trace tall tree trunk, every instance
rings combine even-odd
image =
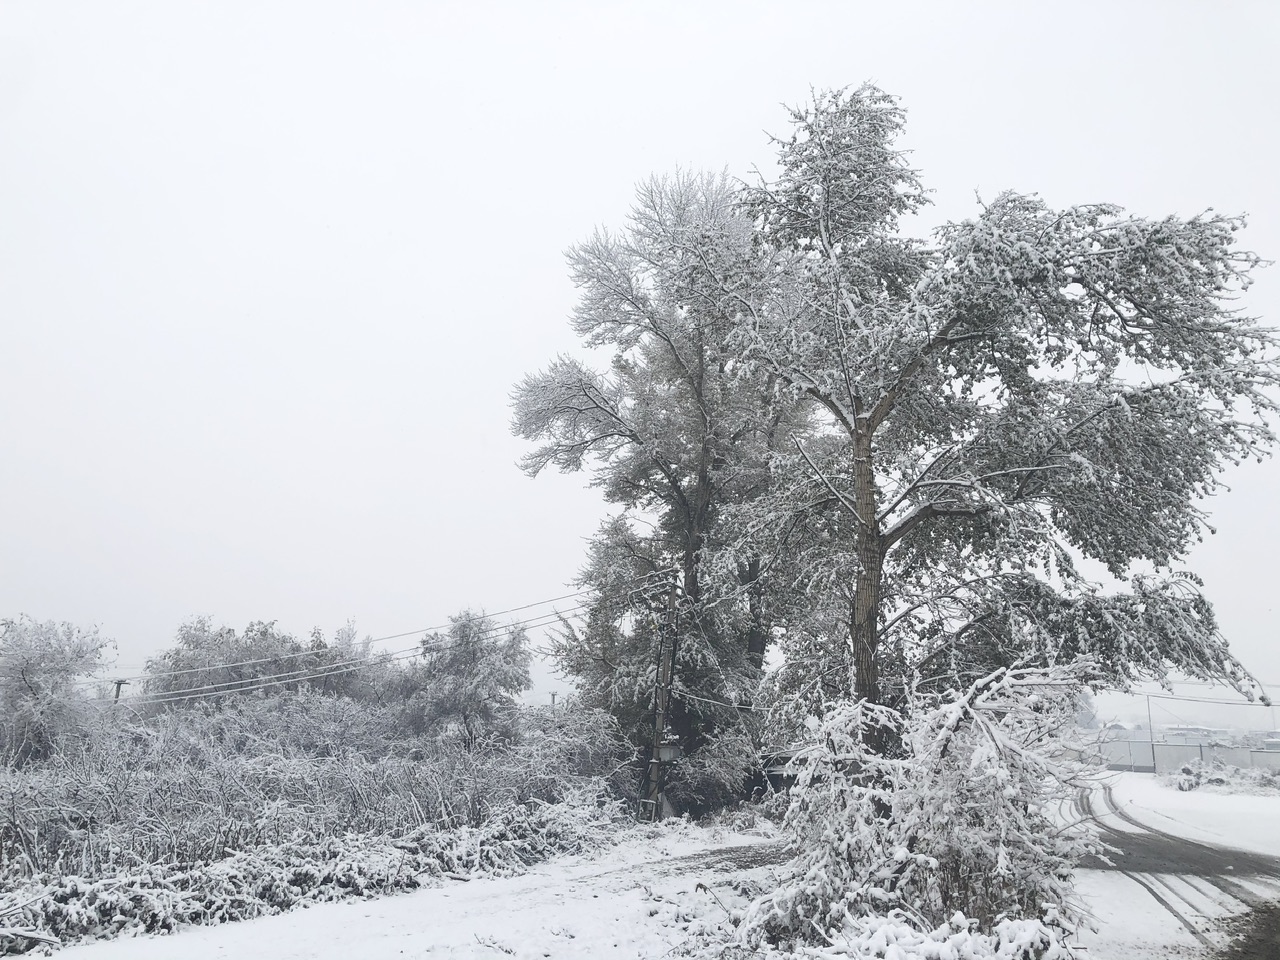
[[[877,508],[870,432],[860,429],[854,439],[854,505],[858,513],[856,544],[857,568],[850,631],[854,668],[854,697],[874,703],[881,702],[877,653],[879,637],[879,614],[881,601],[884,552],[877,520]]]

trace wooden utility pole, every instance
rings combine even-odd
[[[113,682],[115,686],[113,702],[118,702],[120,698],[122,687],[129,684],[129,680],[114,680]]]
[[[646,799],[652,804],[654,819],[661,819],[661,813],[664,766],[661,754],[666,728],[669,700],[673,676],[676,634],[676,606],[677,588],[674,582],[670,586],[667,598],[667,607],[659,627],[658,638],[658,663],[656,679],[654,729],[648,770]]]
[[[1147,694],[1146,699],[1148,718],[1148,729],[1151,755],[1152,761],[1153,773],[1157,772],[1156,769],[1155,742],[1155,733],[1151,709],[1151,697]]]

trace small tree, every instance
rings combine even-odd
[[[422,658],[404,679],[418,690],[410,696],[408,707],[413,725],[423,732],[457,732],[468,749],[474,748],[485,734],[509,735],[512,714],[518,695],[529,688],[531,657],[523,628],[501,626],[481,613],[467,611],[450,618],[451,626],[445,634],[433,634],[422,640]]]
[[[99,636],[96,627],[85,631],[68,623],[42,622],[21,615],[16,619],[0,620],[0,718],[4,762],[18,764],[48,756],[60,737],[77,729],[82,725],[87,704],[77,682],[103,666],[104,655],[112,643]]]
[[[1005,917],[1041,917],[1052,904],[1051,918],[1079,923],[1084,913],[1071,897],[1070,872],[1079,858],[1106,850],[1090,831],[1067,828],[1057,819],[1088,783],[1088,768],[1075,760],[1067,738],[1081,686],[1094,674],[1088,663],[1046,670],[996,670],[957,695],[912,697],[908,710],[900,711],[859,700],[837,704],[822,721],[812,720],[812,743],[799,758],[798,798],[787,814],[786,827],[800,842],[800,858],[791,878],[752,906],[745,929],[754,937],[807,940],[816,930],[839,930],[851,916],[902,916],[923,931],[938,928],[959,912],[989,928]],[[887,738],[899,745],[893,756],[885,756],[881,745]]]

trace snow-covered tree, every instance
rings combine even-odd
[[[747,506],[753,552],[773,533],[799,524],[805,532],[796,565],[811,602],[809,617],[789,625],[777,693],[794,718],[811,715],[811,743],[787,822],[801,852],[796,871],[775,895],[758,902],[746,929],[776,939],[863,935],[868,918],[890,916],[922,933],[945,922],[953,909],[984,922],[1071,913],[1070,868],[1094,844],[1080,825],[1052,826],[1053,808],[1077,786],[1079,772],[1060,740],[1088,687],[1182,674],[1228,681],[1248,697],[1262,691],[1227,648],[1195,576],[1176,567],[1208,525],[1202,504],[1227,466],[1269,452],[1278,372],[1274,339],[1234,304],[1259,259],[1234,245],[1242,219],[1214,214],[1149,220],[1104,203],[1054,210],[1037,197],[1003,193],[969,220],[948,224],[927,240],[902,236],[902,220],[923,207],[927,194],[896,141],[906,119],[894,97],[868,86],[819,95],[793,114],[794,133],[779,143],[779,177],[743,191],[771,295],[742,304],[733,336],[748,371],[766,371],[821,412],[824,426],[774,462],[770,496]],[[1111,584],[1093,583],[1079,572],[1081,556],[1106,567]],[[1060,934],[1037,926],[1043,944]]]
[[[1228,651],[1194,579],[1171,572],[1206,528],[1202,499],[1216,489],[1224,467],[1267,452],[1277,375],[1273,337],[1233,304],[1259,259],[1234,245],[1243,219],[1215,214],[1147,219],[1103,203],[1054,210],[1036,196],[1003,193],[969,220],[945,225],[929,241],[902,236],[901,220],[924,206],[927,193],[896,142],[906,117],[895,99],[869,86],[820,95],[793,113],[794,133],[779,143],[779,176],[745,191],[759,253],[774,284],[765,302],[743,300],[733,339],[751,369],[766,371],[823,412],[827,429],[775,467],[793,477],[780,508],[815,524],[809,568],[826,610],[844,610],[843,637],[825,634],[851,668],[850,694],[873,703],[887,702],[934,676],[942,686],[976,678],[1003,664],[1047,664],[1089,656],[1115,684],[1177,670],[1201,678],[1225,678],[1248,694],[1257,687]],[[1076,573],[1080,555],[1103,563],[1119,586],[1108,592]]]
[[[524,629],[504,626],[480,613],[466,611],[450,619],[450,628],[443,634],[432,634],[422,640],[422,660],[405,672],[404,682],[417,690],[408,697],[407,712],[413,721],[411,725],[423,732],[457,732],[468,749],[474,747],[485,734],[507,735],[518,695],[530,687],[530,654]]]
[[[682,594],[670,718],[687,751],[696,750],[721,728],[739,728],[736,711],[721,705],[751,696],[770,634],[771,600],[760,557],[745,550],[730,563],[716,564],[717,551],[732,536],[722,519],[725,505],[757,498],[769,484],[767,456],[795,426],[797,404],[773,391],[770,376],[744,377],[733,369],[734,351],[728,343],[740,297],[752,297],[752,226],[735,205],[734,189],[723,177],[683,174],[642,184],[627,229],[617,235],[600,231],[568,255],[581,296],[572,325],[586,347],[613,352],[610,368],[602,372],[577,359],[560,356],[545,371],[526,377],[515,390],[513,428],[519,436],[541,443],[521,464],[531,476],[552,465],[563,471],[594,470],[594,485],[622,511],[603,525],[593,542],[580,581],[591,593],[585,628],[567,629],[556,648],[561,664],[578,680],[584,701],[614,711],[638,738],[654,699],[655,620],[645,612],[649,596],[678,578]]]
[[[99,636],[96,628],[85,630],[66,623],[44,622],[22,617],[0,620],[0,745],[5,763],[18,764],[45,757],[54,749],[59,737],[75,731],[85,718],[86,703],[83,689],[76,684],[101,667],[111,642]]]
[[[1231,654],[1196,579],[1180,565],[1208,525],[1203,503],[1227,466],[1269,453],[1280,377],[1275,338],[1236,305],[1260,260],[1235,244],[1244,219],[1215,213],[1147,219],[1106,203],[1054,209],[1037,196],[1006,193],[924,239],[905,235],[905,224],[925,207],[928,194],[898,143],[906,117],[894,97],[870,86],[820,94],[792,113],[793,134],[779,141],[778,175],[714,203],[643,204],[626,238],[599,237],[573,254],[584,295],[577,325],[589,345],[618,349],[610,376],[567,360],[521,386],[516,432],[546,442],[525,466],[577,469],[595,455],[606,497],[661,521],[655,538],[618,524],[595,543],[587,581],[635,583],[625,569],[676,565],[697,588],[757,560],[756,582],[789,586],[798,601],[776,618],[785,659],[774,686],[783,713],[810,720],[812,748],[787,821],[802,853],[796,876],[754,913],[749,928],[776,937],[828,937],[886,911],[921,934],[954,907],[993,925],[1049,907],[1070,913],[1069,868],[1092,842],[1072,826],[1049,830],[1051,806],[1077,783],[1058,736],[1089,686],[1122,686],[1173,672],[1229,682],[1250,698],[1262,690]],[[644,671],[618,669],[628,645],[618,590],[573,653],[643,685]],[[680,372],[714,370],[714,393],[682,392]],[[1083,576],[1081,558],[1106,568],[1106,584]],[[738,474],[750,480],[741,491],[717,483]],[[722,441],[754,436],[744,455]],[[1031,939],[1043,945],[1059,935],[1037,926]]]
[[[174,645],[148,661],[142,703],[183,706],[246,692],[272,693],[296,690],[310,685],[310,677],[330,661],[322,647],[307,647],[277,627],[275,621],[254,621],[239,633],[232,627],[215,626],[210,617],[193,617],[179,626]]]

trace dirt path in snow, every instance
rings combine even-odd
[[[1118,850],[1110,856],[1111,864],[1094,859],[1081,865],[1090,869],[1119,871],[1144,889],[1207,950],[1224,960],[1277,960],[1280,956],[1280,858],[1210,845],[1182,838],[1137,820],[1118,804],[1109,785],[1101,791],[1107,814],[1121,820],[1128,829],[1113,827],[1095,808],[1093,792],[1082,794],[1078,802],[1082,814],[1098,821],[1105,841]],[[1218,901],[1228,912],[1236,904],[1248,907],[1248,912],[1219,924],[1214,937],[1195,914],[1203,908],[1197,897],[1187,895],[1188,887]],[[1196,878],[1212,889],[1206,890],[1187,879]],[[1222,944],[1224,933],[1229,941],[1225,949]],[[1181,878],[1180,884],[1169,881],[1171,877]]]

